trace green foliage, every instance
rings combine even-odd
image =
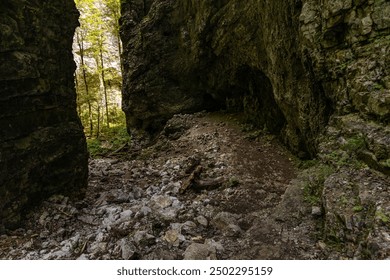
[[[350,163],[350,158],[349,154],[344,151],[338,150],[336,150],[332,152],[323,156],[323,160],[327,163],[334,165],[337,168],[348,165],[349,161]]]
[[[387,167],[390,167],[390,159],[385,160],[387,161],[383,161],[383,165]]]
[[[87,139],[87,146],[91,157],[96,157],[101,155],[105,153],[106,151],[103,147],[103,146],[100,139],[94,138],[90,139]]]
[[[363,206],[359,205],[355,206],[353,208],[354,213],[355,212],[360,212],[364,210]]]
[[[377,90],[382,90],[383,88],[384,87],[380,84],[376,83],[374,85],[374,89]]]
[[[390,222],[390,219],[388,215],[381,210],[383,209],[378,209],[375,214],[375,219],[382,222],[382,223],[386,224]]]
[[[119,0],[76,0],[75,3],[80,12],[80,26],[76,31],[74,43],[74,51],[77,68],[75,75],[75,81],[78,98],[77,97],[78,112],[85,129],[85,133],[91,138],[93,137],[100,138],[101,134],[106,134],[102,129],[124,124],[121,108],[121,92],[122,82],[120,58],[121,44],[119,37],[119,29],[120,5]]]
[[[334,171],[333,167],[324,164],[320,164],[316,166],[308,169],[309,175],[303,189],[304,193],[304,200],[312,205],[317,205],[321,204],[321,199],[325,180],[331,175]]]
[[[354,136],[354,137],[349,138],[345,144],[343,145],[343,149],[350,152],[356,152],[365,148],[366,148],[366,143],[363,137],[358,136]]]
[[[367,148],[366,140],[361,136],[356,135],[347,139],[343,145],[342,144],[340,148],[333,151],[331,153],[322,155],[322,159],[325,163],[332,164],[334,167],[339,168],[345,166],[351,166],[358,169],[363,168],[366,166],[363,162],[359,160],[358,154]]]
[[[298,167],[301,169],[307,169],[315,166],[320,163],[319,162],[318,159],[314,159],[310,160],[303,160],[298,162]]]
[[[234,177],[229,178],[229,180],[227,184],[227,187],[232,188],[237,186],[241,183],[240,182],[237,178],[233,176]]]
[[[97,157],[110,154],[127,145],[130,145],[131,139],[127,132],[126,126],[122,124],[122,125],[113,126],[109,128],[104,128],[99,138],[93,138],[87,139],[88,150],[91,157]]]

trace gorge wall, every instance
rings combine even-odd
[[[243,112],[248,121],[277,135],[296,154],[302,158],[317,157],[332,168],[333,172],[317,185],[320,199],[315,201],[322,210],[323,232],[328,241],[341,242],[349,257],[389,258],[390,254],[390,242],[388,238],[390,215],[390,127],[390,0],[384,0],[167,0],[122,0],[121,35],[124,47],[123,59],[124,69],[123,105],[129,130],[142,130],[154,135],[173,114],[207,110],[225,109]],[[45,197],[55,193],[79,194],[87,179],[87,151],[81,124],[77,115],[73,75],[75,67],[72,56],[72,40],[78,14],[72,0],[3,0],[0,7],[0,229],[17,227],[26,210]]]
[[[302,157],[313,157],[318,151],[318,137],[324,130],[331,116],[356,113],[356,117],[389,123],[389,71],[387,66],[389,61],[389,1],[313,0],[266,1],[262,0],[237,1],[231,0],[207,1],[141,0],[122,1],[122,39],[125,47],[123,58],[125,73],[124,78],[123,105],[129,127],[152,131],[158,130],[167,119],[175,113],[217,108],[234,107],[246,112],[249,120],[281,136],[291,149]]]
[[[2,0],[0,4],[0,172],[0,229],[17,227],[26,210],[46,197],[55,193],[79,193],[81,187],[86,186],[87,174],[87,160],[88,156],[82,127],[76,112],[76,97],[73,78],[75,67],[72,54],[72,45],[74,30],[78,22],[78,13],[72,0],[46,0],[42,1],[30,0]]]
[[[390,225],[390,127],[390,1],[386,0],[217,0],[124,0],[122,4],[121,34],[124,46],[123,60],[124,68],[123,108],[126,114],[128,130],[141,130],[153,135],[174,114],[209,109],[229,109],[244,112],[248,121],[277,135],[300,158],[318,157],[322,164],[309,171],[308,181],[302,186],[309,201],[321,209],[321,235],[336,250],[342,250],[350,258],[385,258],[390,256],[390,243],[387,232]]]

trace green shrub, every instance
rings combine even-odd
[[[348,139],[347,142],[343,145],[343,149],[347,151],[354,152],[359,151],[365,148],[366,148],[366,143],[363,137],[355,136],[353,137]]]
[[[125,125],[116,125],[118,126],[113,126],[109,128],[104,128],[101,132],[99,138],[91,138],[87,139],[87,144],[90,155],[93,158],[101,156],[108,155],[127,145],[129,145],[131,141],[131,137],[128,135],[127,130]]]

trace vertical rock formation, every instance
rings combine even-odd
[[[174,113],[229,106],[244,111],[252,122],[282,136],[291,149],[303,156],[313,156],[316,151],[316,137],[326,123],[332,109],[331,104],[324,92],[321,84],[315,79],[310,58],[302,55],[302,49],[300,44],[299,19],[301,8],[300,1],[260,1],[256,0],[244,1],[171,1],[159,1],[127,1],[123,4],[122,37],[125,46],[124,57],[125,72],[123,102],[129,126],[148,130],[153,130]]]
[[[40,1],[30,0],[3,0],[0,4],[0,200],[0,227],[15,227],[19,225],[20,219],[27,209],[49,195],[60,192],[65,193],[79,193],[81,188],[86,185],[87,175],[87,152],[82,127],[76,112],[76,98],[73,77],[75,67],[72,54],[72,42],[74,30],[77,25],[78,13],[72,0],[44,0]]]
[[[305,51],[311,58],[316,80],[323,85],[324,91],[334,106],[334,112],[325,133],[320,138],[319,152],[321,160],[336,167],[337,171],[325,180],[322,195],[322,204],[324,211],[324,236],[341,247],[352,258],[388,258],[390,254],[390,244],[388,236],[390,209],[390,177],[390,103],[390,2],[385,0],[356,0],[318,1],[304,1],[300,19],[301,43]],[[351,158],[355,160],[354,164],[350,163]]]
[[[357,112],[359,116],[388,123],[389,119],[389,87],[388,83],[389,35],[388,1],[329,1],[307,0],[272,1],[256,0],[243,1],[225,0],[218,1],[128,0],[123,2],[122,37],[125,47],[123,58],[125,67],[123,101],[129,127],[153,131],[159,128],[172,114],[210,108],[222,108],[226,106],[241,107],[257,125],[264,126],[273,132],[281,135],[290,148],[303,156],[313,156],[317,153],[318,137],[334,112],[341,115]]]
[[[324,163],[336,167],[337,172],[325,181],[321,199],[325,213],[325,236],[338,242],[353,243],[360,257],[384,257],[390,254],[387,230],[390,217],[389,177],[390,165],[390,2],[386,0],[217,0],[127,0],[122,2],[122,29],[124,73],[123,108],[126,114],[129,129],[141,129],[153,134],[173,114],[203,109],[234,108],[245,113],[250,121],[280,136],[290,149],[303,158],[319,155]],[[360,170],[362,162],[371,168]]]

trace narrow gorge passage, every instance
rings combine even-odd
[[[308,218],[298,220],[301,211],[305,211],[304,202],[295,208],[284,208],[282,200],[287,187],[296,176],[297,172],[292,155],[283,148],[274,137],[262,133],[252,134],[244,132],[233,116],[214,113],[198,113],[194,115],[178,115],[170,120],[154,145],[141,150],[130,159],[112,157],[89,160],[90,178],[85,200],[73,201],[61,195],[51,197],[32,213],[24,230],[18,230],[0,239],[0,258],[5,259],[199,259],[310,259],[323,257],[317,247],[312,235],[315,230],[315,220]],[[192,180],[195,170],[201,170]]]
[[[182,259],[233,259],[237,258],[294,259],[390,259],[390,1],[312,0],[224,0],[218,1],[156,0],[1,0],[0,6],[0,259]],[[254,130],[235,124],[234,116],[203,113],[191,115],[202,110],[240,112]],[[156,141],[148,148],[134,137],[140,135]],[[99,31],[88,33],[82,28],[83,22]],[[79,24],[77,47],[73,49],[75,29]],[[111,38],[110,48],[103,42],[105,37]],[[110,32],[104,32],[103,25],[111,25]],[[300,160],[295,161],[285,148]],[[106,156],[96,160],[96,154]]]

